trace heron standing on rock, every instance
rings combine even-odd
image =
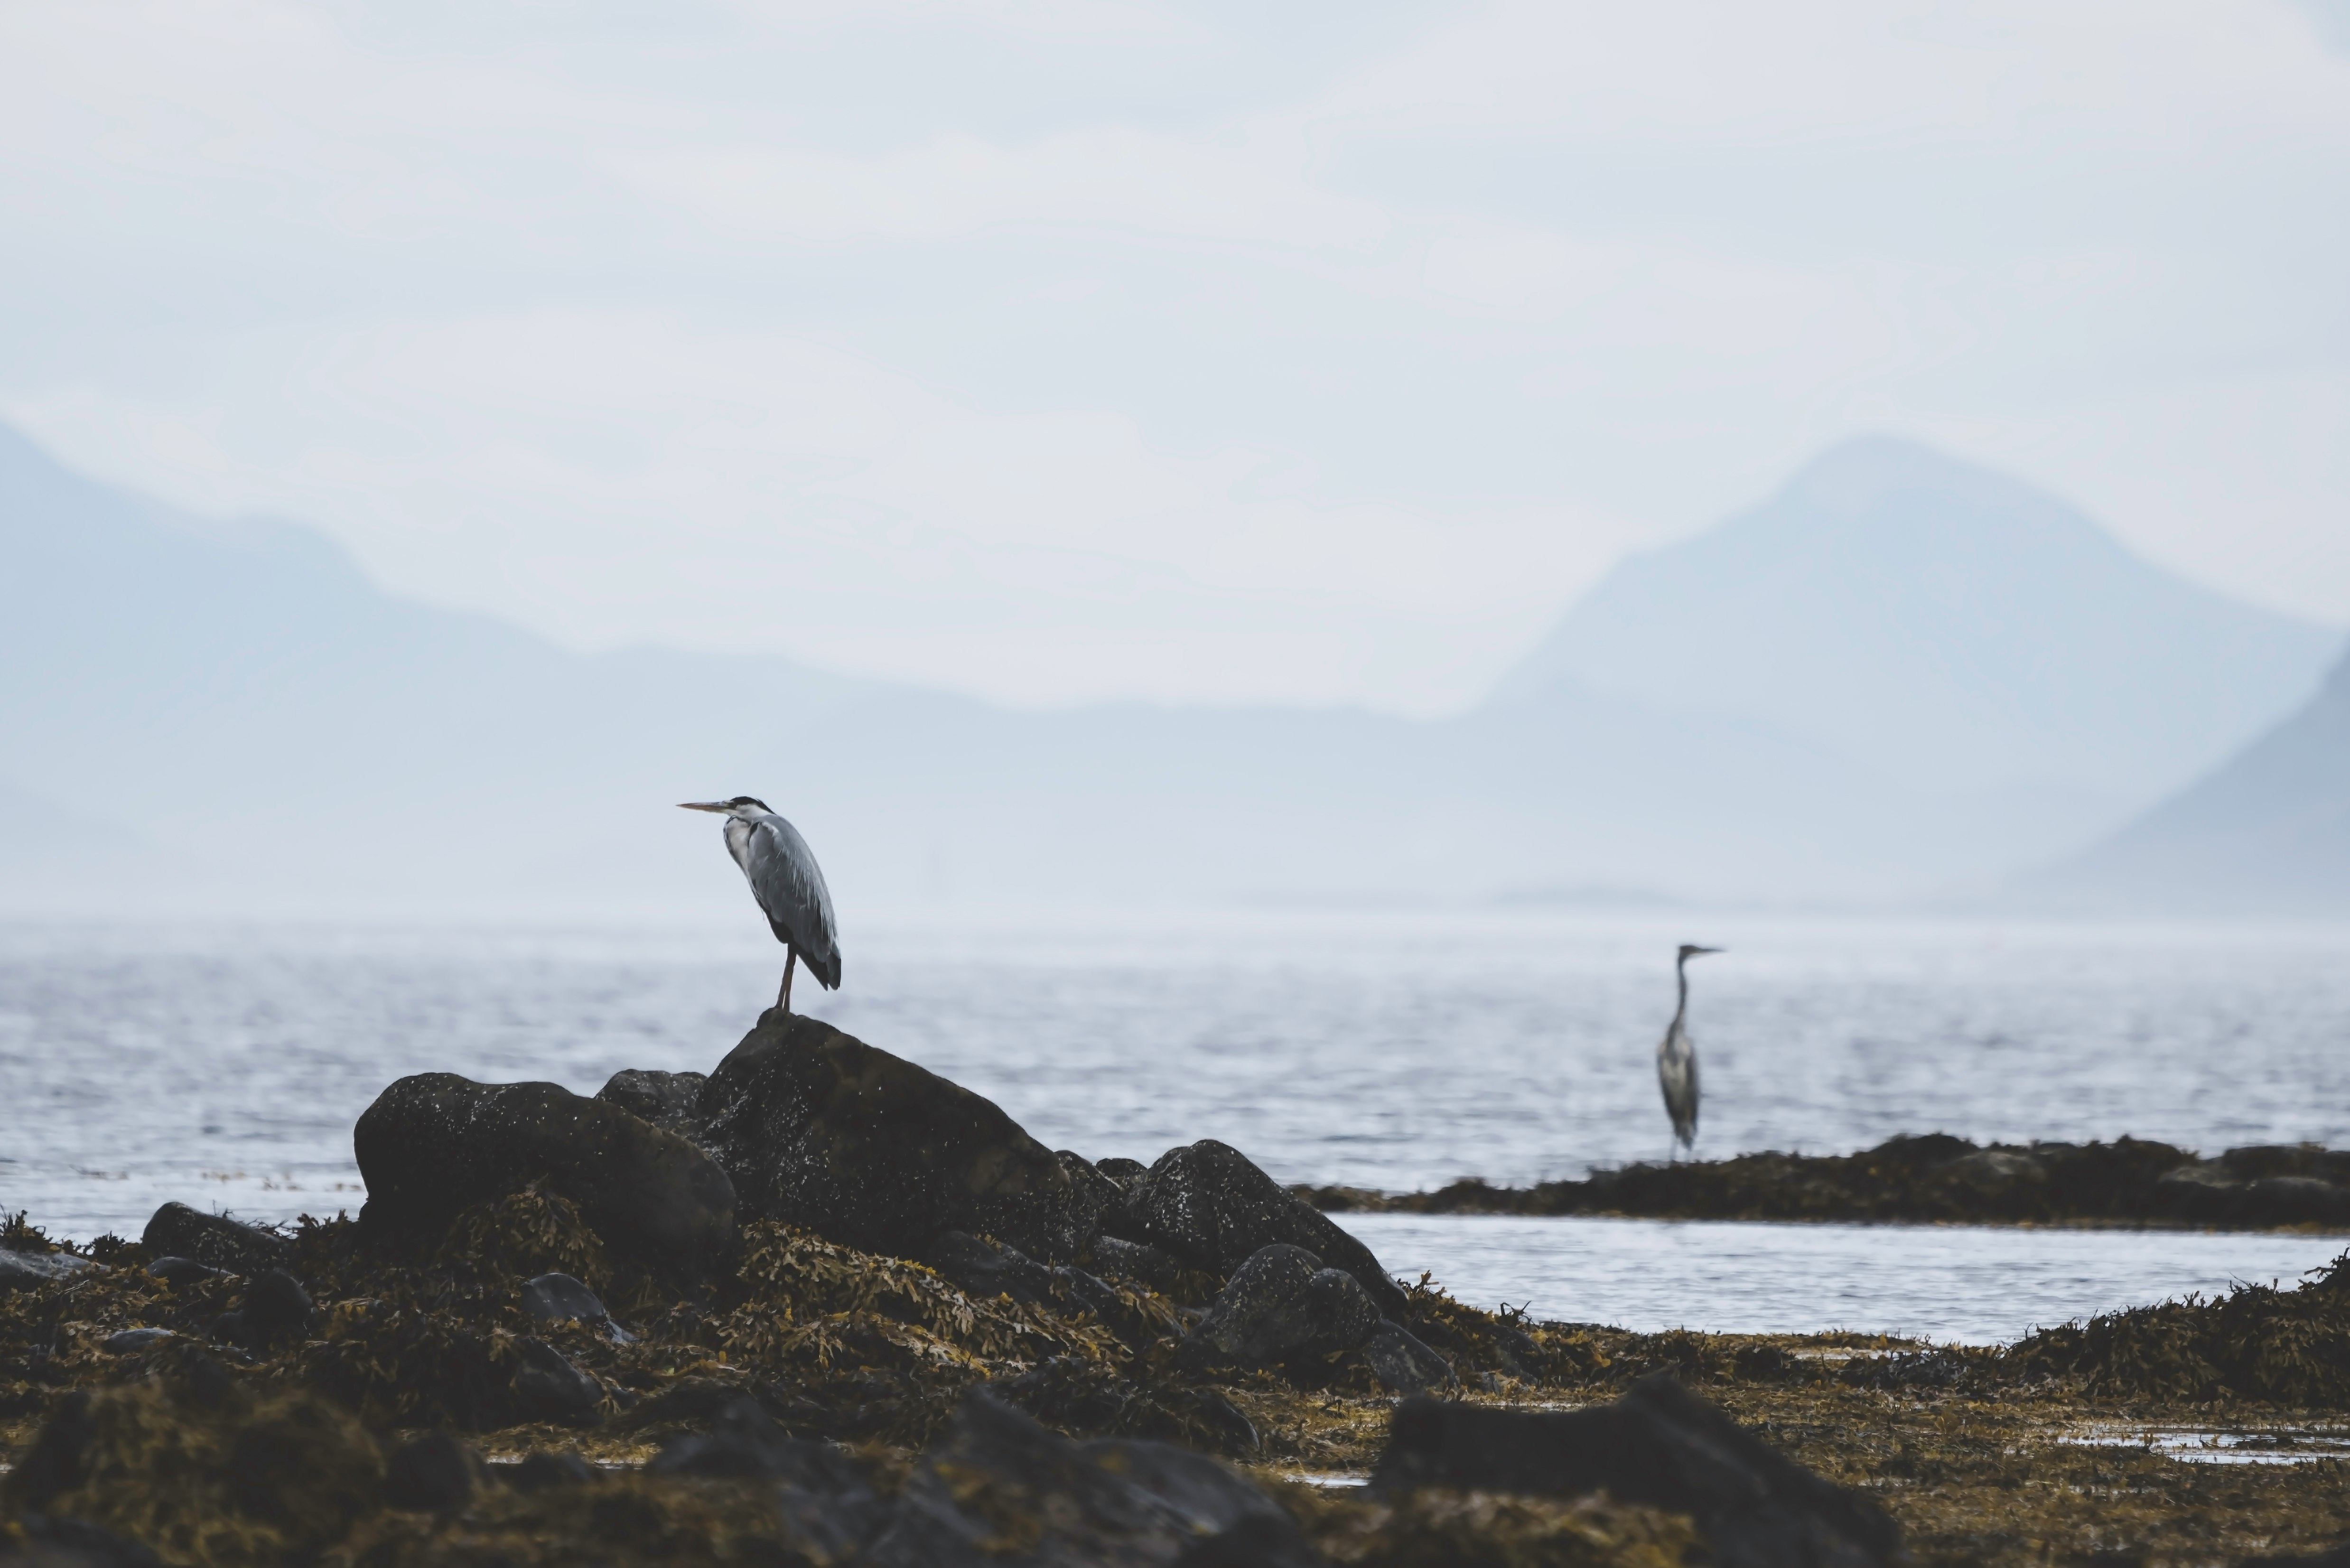
[[[790,823],[755,797],[739,796],[722,802],[681,804],[682,808],[724,815],[724,844],[744,876],[777,940],[787,947],[787,960],[776,1006],[788,1012],[795,965],[804,961],[826,990],[838,988],[842,971],[833,908],[823,875],[808,845]]]
[[[1676,964],[1679,1003],[1657,1054],[1658,1072],[1664,1100],[1671,1121],[1676,1147],[1686,1147],[1692,1155],[1700,1109],[1700,1081],[1693,1043],[1685,1026],[1689,993],[1685,962],[1690,958],[1723,950],[1685,943],[1679,948]]]

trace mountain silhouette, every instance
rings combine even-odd
[[[1805,708],[1669,702],[1588,655],[1589,607],[1494,701],[1456,718],[1420,722],[1352,709],[1212,709],[1119,703],[1036,712],[761,658],[645,649],[579,655],[497,619],[389,596],[323,534],[293,523],[198,518],[68,472],[24,439],[0,429],[0,899],[15,909],[203,910],[744,915],[742,888],[708,825],[671,803],[754,793],[794,818],[822,857],[847,926],[869,909],[978,906],[1535,898],[1586,888],[1784,903],[1909,897],[1950,885],[1987,886],[2108,831],[2125,812],[2095,791],[2128,768],[2094,745],[2070,772],[2024,764],[1967,773],[1961,787],[1916,765],[1929,699],[1959,727],[1998,707],[1982,682],[1929,682],[1886,720],[1886,761],[1861,730],[1822,737]],[[2303,628],[2176,587],[2183,641],[2241,682],[2240,709],[2278,703]],[[1752,616],[1747,662],[1802,672],[1835,628],[1805,628],[1798,659],[1766,639],[1797,637]],[[1847,629],[1846,659],[1892,660],[1866,620]],[[1843,547],[1794,534],[1783,575],[1804,578],[1803,551]],[[2147,683],[2178,662],[2167,650],[2140,661]],[[2126,724],[2108,748],[2146,754]],[[2115,550],[2126,580],[2149,571]],[[1562,646],[1588,668],[1557,669]]]

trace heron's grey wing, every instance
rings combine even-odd
[[[841,967],[833,908],[823,875],[808,845],[787,820],[772,814],[757,821],[745,842],[742,866],[756,899],[779,937],[794,946],[800,959],[828,990],[839,986]]]

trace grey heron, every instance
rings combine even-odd
[[[838,988],[842,971],[834,911],[824,877],[807,843],[789,822],[755,797],[737,796],[723,802],[681,803],[681,808],[723,815],[724,844],[744,876],[777,940],[786,946],[788,955],[776,1005],[787,1012],[795,965],[804,961],[826,990]]]
[[[1689,994],[1686,964],[1690,958],[1722,951],[1717,949],[1684,943],[1679,950],[1676,966],[1679,997],[1676,1012],[1657,1054],[1659,1079],[1677,1144],[1692,1153],[1700,1110],[1700,1081],[1693,1043],[1685,1025]]]

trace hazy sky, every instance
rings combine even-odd
[[[395,587],[513,616],[581,647],[639,640],[773,650],[1030,701],[1124,693],[1196,699],[1349,699],[1423,711],[1471,698],[1623,549],[1686,534],[1760,496],[1825,443],[1868,429],[1917,434],[2059,488],[2157,559],[2251,599],[2350,622],[2350,0],[2026,4],[1129,4],[1118,0],[666,0],[666,4],[10,0],[0,26],[0,412],[84,469],[207,509],[270,509],[326,524]]]

